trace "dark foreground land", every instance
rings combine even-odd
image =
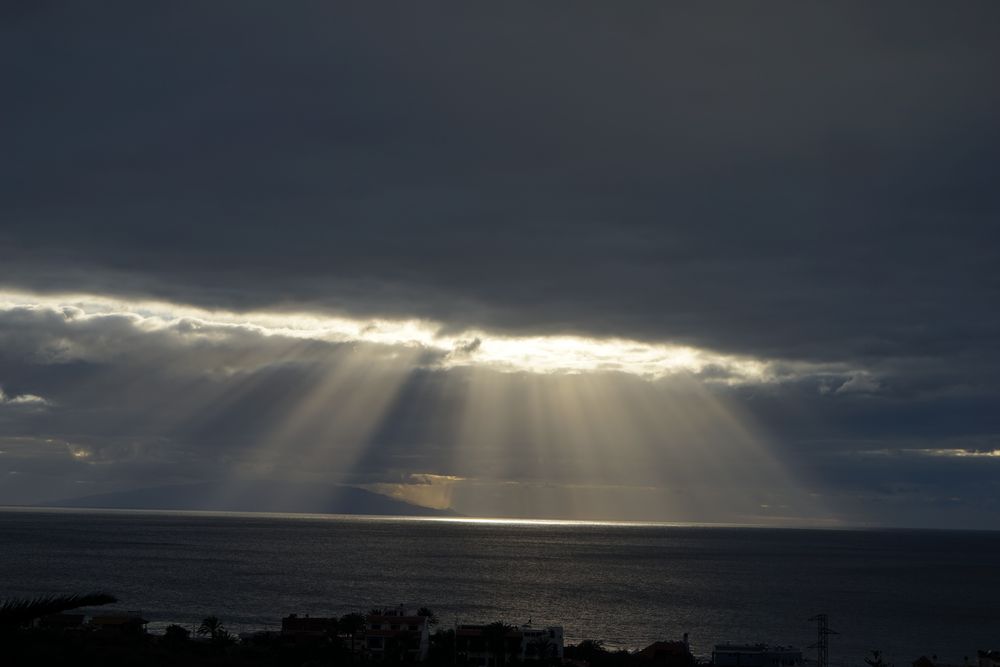
[[[213,667],[261,666],[290,667],[384,665],[405,665],[414,663],[401,656],[375,662],[336,638],[306,641],[292,640],[279,636],[264,637],[237,642],[229,637],[218,639],[163,635],[105,636],[100,633],[69,633],[53,630],[30,628],[7,633],[1,638],[0,665],[15,667],[41,665],[67,665],[77,667],[107,667],[158,666]],[[670,662],[645,660],[635,653],[607,650],[598,641],[585,641],[578,645],[565,647],[565,659],[550,658],[520,661],[512,656],[496,656],[492,661],[499,667],[513,667],[522,664],[544,667],[571,664],[580,667],[637,667],[655,664],[664,667],[692,667],[696,664],[693,658]],[[454,630],[440,630],[432,636],[430,651],[426,660],[420,664],[427,667],[469,667],[478,663],[454,651]]]

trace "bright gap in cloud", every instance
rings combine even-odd
[[[957,458],[1000,458],[1000,449],[988,450],[948,449],[924,449],[916,450],[910,449],[901,451],[909,453],[916,453],[923,456]]]
[[[43,406],[48,404],[47,400],[40,396],[32,394],[28,394],[8,395],[0,386],[0,404],[35,406]]]
[[[614,371],[655,379],[679,373],[702,375],[705,380],[728,384],[772,382],[780,375],[773,363],[744,356],[722,354],[688,346],[650,343],[620,338],[596,338],[572,335],[534,336],[509,336],[473,329],[457,333],[445,333],[442,323],[416,319],[355,318],[314,313],[261,311],[239,312],[204,309],[161,301],[132,300],[89,294],[59,294],[41,295],[24,292],[0,292],[0,310],[27,309],[56,311],[71,322],[104,317],[125,317],[139,330],[152,331],[172,329],[190,338],[224,338],[229,330],[244,330],[267,336],[277,336],[342,343],[353,342],[421,348],[439,354],[435,365],[444,368],[476,366],[511,372],[576,374],[585,372]]]

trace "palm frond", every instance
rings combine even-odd
[[[25,625],[40,617],[82,607],[97,606],[111,604],[118,601],[115,597],[105,593],[41,596],[33,598],[12,598],[0,602],[0,627],[16,627]]]

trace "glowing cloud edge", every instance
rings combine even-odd
[[[391,346],[417,347],[438,353],[434,365],[441,368],[484,367],[500,371],[545,374],[578,374],[596,372],[619,372],[654,380],[678,374],[700,376],[703,381],[731,385],[772,383],[807,375],[856,373],[840,365],[758,359],[744,355],[727,354],[685,345],[646,342],[619,337],[599,338],[577,335],[512,336],[471,328],[457,333],[448,331],[442,323],[419,319],[362,318],[297,311],[244,311],[213,310],[165,301],[133,299],[82,293],[42,294],[17,291],[1,291],[0,312],[19,309],[56,311],[70,322],[107,317],[127,317],[138,330],[151,332],[176,328],[189,337],[224,335],[226,329],[250,331],[260,335],[343,343],[355,342]]]

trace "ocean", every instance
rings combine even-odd
[[[286,614],[337,615],[378,606],[427,606],[435,611],[443,624],[502,621],[564,626],[568,642],[599,638],[612,647],[639,648],[659,639],[678,639],[688,631],[694,654],[708,658],[715,643],[731,641],[795,645],[814,658],[815,624],[807,619],[821,612],[829,615],[831,665],[861,666],[867,652],[876,648],[899,667],[926,653],[959,664],[978,650],[1000,647],[1000,532],[880,530],[808,530],[680,526],[478,522],[425,519],[133,512],[0,510],[0,597],[102,590],[119,597],[118,610],[141,610],[154,631],[174,622],[190,626],[213,614],[235,632],[278,627]]]

